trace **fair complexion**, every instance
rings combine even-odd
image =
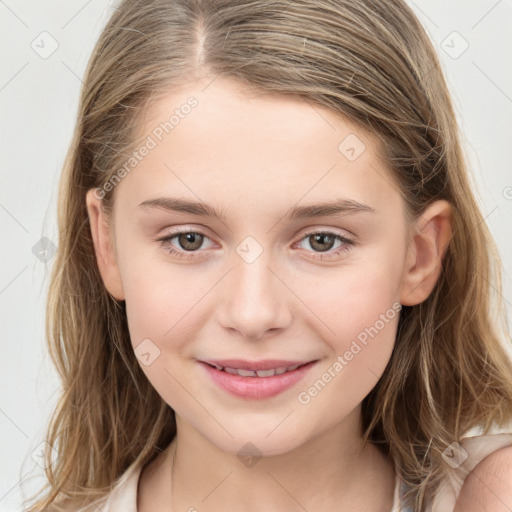
[[[361,402],[376,384],[391,357],[398,321],[393,305],[415,305],[426,299],[435,285],[450,236],[450,205],[442,200],[432,203],[418,219],[409,220],[399,188],[378,155],[378,145],[368,133],[332,112],[297,99],[257,94],[219,77],[212,83],[198,83],[157,100],[147,113],[141,132],[144,138],[192,95],[199,103],[115,188],[113,215],[107,218],[93,189],[87,193],[87,206],[99,269],[108,292],[125,302],[133,348],[148,339],[161,353],[148,365],[140,365],[157,392],[176,411],[177,435],[171,446],[143,471],[139,482],[138,511],[198,510],[211,512],[232,509],[254,512],[315,510],[390,511],[395,483],[392,463],[372,444],[362,445]],[[317,361],[300,382],[276,396],[258,400],[231,395],[214,383],[199,360],[227,359]],[[350,351],[353,341],[370,326],[379,326],[368,341],[307,404],[297,398],[331,369],[338,356]],[[211,205],[222,217],[167,209],[169,202],[147,203],[158,198],[175,198]],[[344,207],[336,213],[291,217],[297,208],[337,201]],[[338,147],[352,133],[366,146],[364,151],[352,161]],[[262,457],[249,468],[236,455],[249,442]],[[248,263],[240,249],[262,252]],[[201,235],[175,236],[177,229]],[[311,232],[327,233],[316,239]],[[158,239],[173,237],[164,244]]]
[[[466,478],[459,494],[455,507],[453,512],[510,512],[512,508],[512,446],[495,451],[482,460]]]

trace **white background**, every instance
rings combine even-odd
[[[81,78],[94,43],[111,12],[112,2],[96,0],[50,0],[43,2],[23,0],[0,0],[1,68],[0,82],[1,146],[0,228],[2,237],[0,275],[1,353],[0,360],[0,511],[21,510],[21,482],[26,493],[41,483],[42,470],[30,456],[42,441],[50,414],[57,400],[59,384],[44,349],[44,311],[51,259],[46,265],[33,254],[32,249],[44,235],[56,245],[56,218],[57,182],[75,122]],[[472,165],[472,170],[486,220],[496,238],[505,266],[504,293],[509,319],[512,300],[512,237],[510,231],[512,216],[512,70],[510,64],[512,41],[512,0],[416,0],[410,3],[429,32],[441,57],[452,91]],[[39,35],[46,30],[57,41],[58,49],[45,60],[32,49],[31,44],[42,47],[41,38],[46,37],[45,49],[50,48],[50,38]],[[470,46],[457,58],[452,58],[463,49],[464,39]]]

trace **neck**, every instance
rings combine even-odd
[[[344,421],[294,449],[282,454],[244,459],[220,449],[181,419],[177,420],[177,436],[166,450],[142,473],[139,495],[139,511],[172,512],[183,510],[216,512],[226,510],[226,504],[236,504],[236,509],[248,512],[260,512],[274,510],[352,510],[391,510],[395,479],[392,463],[371,443],[363,444],[360,423],[360,408],[351,413]],[[151,500],[151,508],[145,508],[146,500]]]

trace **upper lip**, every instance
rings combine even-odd
[[[303,365],[312,362],[312,360],[301,361],[291,360],[276,360],[278,359],[267,360],[251,361],[236,359],[224,359],[220,360],[204,360],[203,362],[213,366],[217,365],[218,366],[247,370],[266,370],[284,367],[290,367]]]

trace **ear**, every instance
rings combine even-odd
[[[86,195],[86,203],[98,267],[105,286],[108,292],[117,300],[124,300],[125,298],[114,246],[113,231],[105,213],[102,207],[101,199],[98,197],[96,189],[89,189]]]
[[[451,220],[451,204],[444,200],[438,200],[428,206],[415,222],[412,228],[411,241],[407,251],[406,261],[402,278],[401,295],[400,301],[402,305],[411,306],[425,301],[432,291],[441,273],[442,267],[442,260],[447,249],[452,235]]]

